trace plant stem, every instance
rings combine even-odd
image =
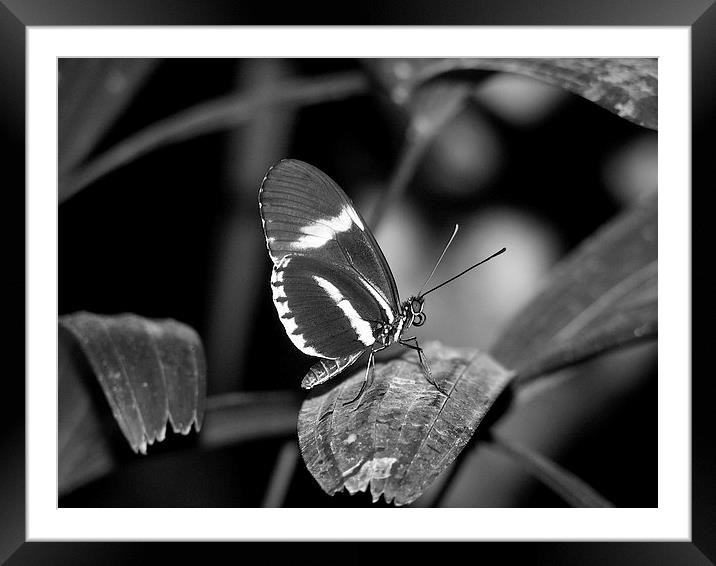
[[[367,92],[368,82],[362,72],[351,71],[318,78],[285,80],[269,89],[255,92],[235,94],[205,102],[160,121],[127,138],[105,152],[74,175],[60,179],[59,201],[63,202],[90,184],[112,171],[161,146],[189,139],[196,136],[232,128],[253,118],[256,111],[280,105],[287,106],[302,106],[340,99]]]
[[[387,189],[380,200],[367,217],[368,222],[374,232],[378,229],[386,211],[404,195],[421,159],[433,141],[447,123],[462,110],[472,90],[463,84],[443,83],[424,88],[413,96],[407,109],[410,115],[410,121],[400,155]]]
[[[282,507],[287,493],[289,489],[299,457],[299,451],[294,438],[285,442],[280,450],[263,500],[262,507],[267,508],[277,508]]]
[[[367,221],[375,233],[384,217],[385,212],[404,195],[420,160],[429,145],[432,138],[425,136],[418,136],[410,135],[410,129],[408,134],[401,150],[397,165],[394,170],[387,189],[368,215]]]
[[[575,475],[562,468],[554,462],[545,457],[517,444],[492,435],[491,443],[504,454],[512,458],[523,466],[527,471],[546,485],[573,507],[588,508],[598,508],[615,507],[612,503],[607,500],[586,483]]]
[[[200,447],[207,449],[213,449],[237,443],[267,438],[293,437],[296,433],[296,417],[301,405],[300,395],[289,390],[272,392],[246,393],[230,393],[208,397],[205,419],[199,439]]]
[[[84,160],[121,114],[131,103],[138,92],[160,63],[160,59],[144,58],[112,58],[82,59],[68,58],[58,60],[58,170],[60,175],[67,173]]]
[[[207,362],[212,369],[212,390],[216,393],[245,389],[247,374],[244,365],[265,287],[266,246],[260,224],[256,222],[256,203],[258,184],[271,164],[286,156],[291,147],[295,110],[272,107],[258,112],[240,128],[234,129],[225,136],[227,156],[222,160],[226,181],[221,185],[222,196],[227,204],[220,218],[215,223],[214,232],[216,236],[212,246],[215,254],[206,302],[208,313],[206,340]],[[254,59],[234,62],[235,92],[268,91],[285,82],[292,71],[290,59]]]

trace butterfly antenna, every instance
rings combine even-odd
[[[456,223],[453,233],[448,242],[444,248],[433,269],[425,281],[417,295],[419,297],[423,296],[422,292],[425,288],[435,273],[443,258],[447,250],[451,244],[457,233],[459,228],[458,224]]]
[[[419,296],[423,297],[447,284],[460,277],[466,273],[482,264],[495,257],[505,252],[507,248],[502,248],[502,249],[483,260],[466,269],[460,273],[447,280],[435,287],[431,289]]]

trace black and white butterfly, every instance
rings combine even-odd
[[[426,292],[418,294],[401,303],[394,278],[383,253],[365,221],[339,186],[320,170],[302,161],[285,158],[269,169],[259,189],[259,206],[267,247],[273,264],[271,286],[274,304],[288,336],[296,347],[307,355],[321,358],[304,377],[301,386],[308,389],[325,382],[350,366],[366,351],[370,354],[361,393],[371,380],[375,353],[397,342],[417,351],[426,379],[437,387],[416,337],[402,337],[410,326],[420,326],[425,323],[424,296],[454,278]]]

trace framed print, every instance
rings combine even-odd
[[[26,210],[25,251],[7,256],[25,290],[25,381],[13,380],[6,398],[27,401],[9,403],[5,453],[2,556],[18,564],[101,555],[105,543],[126,560],[135,552],[126,541],[478,541],[487,552],[559,563],[583,560],[706,563],[713,558],[713,457],[708,383],[691,370],[691,184],[714,178],[706,135],[713,120],[713,32],[716,13],[708,2],[620,12],[521,13],[507,7],[484,16],[461,3],[453,12],[411,8],[401,21],[390,11],[359,13],[360,25],[305,20],[270,25],[262,11],[242,15],[223,2],[191,14],[161,10],[84,12],[4,2],[3,121],[8,171],[14,172],[10,208]]]

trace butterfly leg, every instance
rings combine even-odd
[[[419,345],[416,336],[407,338],[400,338],[399,343],[404,346],[417,351],[419,356],[419,360],[427,381],[432,385],[440,392],[448,397],[449,393],[441,388],[433,378],[432,373],[425,357],[423,349]],[[415,343],[411,345],[410,340]]]
[[[353,403],[360,398],[361,398],[366,388],[372,385],[373,379],[373,371],[375,363],[375,351],[371,351],[369,356],[368,363],[366,369],[366,373],[363,382],[359,391],[357,395],[351,400],[342,404],[345,406]]]

